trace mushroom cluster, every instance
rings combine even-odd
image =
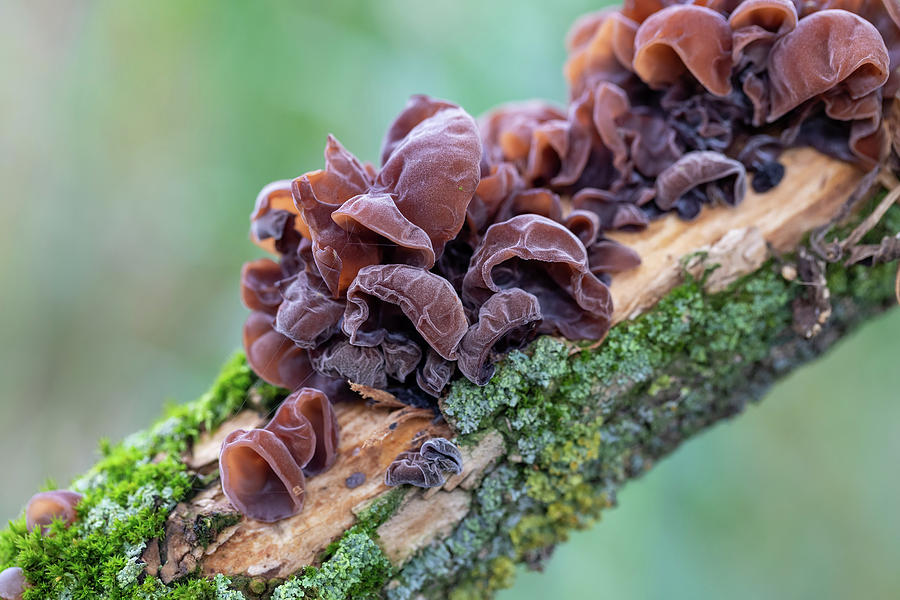
[[[533,181],[568,187],[577,207],[604,206],[604,227],[636,226],[634,206],[641,206],[645,217],[673,209],[686,219],[695,216],[704,202],[740,202],[744,172],[751,172],[753,189],[763,192],[776,185],[784,173],[777,156],[786,147],[806,145],[869,169],[883,158],[887,148],[881,124],[883,104],[900,85],[900,13],[894,0],[626,0],[622,7],[586,15],[576,22],[567,39],[569,55],[564,71],[570,87],[570,104],[564,120],[532,121],[532,128],[568,128],[568,144],[544,151],[543,165],[550,161],[554,169],[532,167],[526,171]],[[534,110],[509,106],[501,109],[507,122]],[[540,155],[544,140],[532,134],[529,158]],[[521,160],[525,145],[503,156]]]
[[[481,386],[491,378],[497,357],[541,333],[588,340],[601,340],[610,326],[612,304],[608,286],[612,275],[639,265],[638,254],[604,236],[604,231],[641,229],[664,212],[694,219],[704,204],[736,205],[744,198],[747,181],[759,193],[776,186],[785,172],[778,155],[789,146],[809,145],[867,168],[879,163],[889,148],[882,124],[883,101],[900,89],[900,13],[894,0],[625,0],[624,6],[587,15],[575,23],[567,39],[570,100],[565,109],[539,100],[500,106],[475,121],[456,104],[415,95],[387,131],[382,147],[380,169],[359,160],[332,137],[327,138],[324,168],[264,187],[251,218],[251,238],[280,259],[249,262],[242,272],[242,298],[251,311],[243,332],[249,363],[264,380],[291,389],[310,384],[336,398],[346,394],[346,381],[388,390],[413,403],[439,396],[456,372]]]
[[[302,510],[305,497],[305,477],[318,474],[328,469],[336,461],[339,430],[330,400],[322,391],[311,388],[303,388],[289,395],[282,403],[269,423],[263,428],[248,430],[238,429],[228,435],[222,445],[219,457],[221,483],[224,494],[236,509],[244,515],[265,522],[274,522],[297,514]]]
[[[386,133],[379,169],[360,161],[331,136],[325,148],[325,168],[267,186],[259,195],[251,221],[251,239],[280,257],[279,263],[266,258],[245,264],[241,280],[242,300],[252,311],[243,329],[248,362],[265,381],[291,389],[310,384],[337,398],[345,393],[345,381],[383,389],[409,389],[408,380],[430,396],[438,397],[457,370],[479,385],[490,379],[498,353],[523,344],[539,333],[600,340],[609,327],[612,308],[607,274],[637,265],[637,254],[603,237],[597,214],[578,210],[565,214],[560,196],[548,189],[530,188],[512,164],[490,166],[485,159],[478,124],[457,105],[424,96],[414,96]]]

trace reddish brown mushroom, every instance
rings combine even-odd
[[[497,292],[489,298],[479,310],[477,323],[471,326],[461,341],[457,365],[462,373],[471,381],[478,385],[485,385],[493,375],[494,369],[491,353],[516,347],[529,340],[536,324],[542,317],[538,300],[534,295],[517,288]],[[504,340],[511,342],[503,347]]]
[[[800,20],[796,28],[778,41],[773,48],[769,60],[769,76],[771,83],[771,111],[768,117],[769,123],[776,120],[809,99],[827,93],[832,97],[838,96],[849,101],[859,100],[877,90],[887,81],[889,70],[889,57],[882,37],[873,25],[859,16],[844,10],[825,10],[813,14]]]
[[[67,490],[54,490],[36,494],[29,500],[26,510],[26,524],[29,531],[39,527],[42,534],[46,534],[52,522],[58,518],[67,527],[73,523],[77,517],[76,507],[83,498],[81,494]]]
[[[0,572],[0,599],[5,600],[22,600],[24,592],[29,586],[23,570],[18,567],[11,567]]]
[[[253,311],[245,322],[243,330],[243,343],[248,363],[256,374],[270,384],[288,389],[295,389],[307,382],[313,373],[306,350],[298,347],[289,339],[275,330],[275,316],[261,311]]]
[[[463,296],[468,306],[474,310],[480,308],[493,293],[514,287],[521,288],[537,297],[543,318],[537,329],[541,333],[559,333],[571,339],[600,339],[608,331],[612,310],[612,301],[608,287],[590,273],[587,253],[580,239],[562,225],[538,215],[519,215],[502,223],[492,225],[472,257],[470,268],[463,281]]]
[[[378,306],[384,304],[397,306],[431,348],[447,360],[455,360],[457,344],[467,330],[468,326],[462,304],[451,284],[440,276],[420,268],[404,265],[375,265],[361,270],[347,293],[347,306],[343,322],[343,329],[349,337],[352,344],[370,346],[380,345],[390,331],[390,323],[380,321]]]
[[[282,300],[282,296],[277,284],[284,276],[280,265],[270,259],[264,258],[253,261],[244,264],[241,271],[241,299],[245,306],[251,310],[260,311],[275,315]]]
[[[721,14],[709,8],[691,5],[675,5],[650,15],[639,27],[635,39],[635,52],[633,67],[638,76],[653,89],[660,89],[672,85],[688,71],[711,93],[718,96],[726,96],[731,92],[732,46],[732,34],[727,22]]]
[[[249,431],[239,429],[228,435],[221,448],[219,462],[222,489],[226,497],[243,515],[264,522],[274,522],[297,514],[302,510],[305,493],[305,480],[302,469],[288,448],[274,432],[264,429],[256,429]]]
[[[301,415],[308,421],[314,434],[314,450],[309,460],[302,465],[305,473],[310,476],[323,472],[332,466],[337,458],[337,452],[339,440],[339,426],[331,403],[327,395],[320,390],[307,387],[295,392],[286,398],[272,422],[265,428],[283,431],[281,423],[286,422],[292,423],[299,422]]]
[[[259,193],[257,197],[254,210],[251,216],[251,240],[265,250],[274,254],[280,254],[277,247],[280,240],[285,236],[286,230],[292,228],[301,235],[308,238],[309,232],[303,220],[299,218],[299,212],[295,206],[291,190],[291,182],[287,180],[279,180],[266,185]]]

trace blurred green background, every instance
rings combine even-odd
[[[262,184],[321,166],[325,135],[331,131],[363,159],[375,160],[383,131],[411,93],[424,92],[457,101],[475,115],[502,101],[535,97],[565,100],[563,35],[576,16],[599,7],[598,2],[531,3],[465,0],[449,3],[384,0],[365,5],[355,3],[193,2],[183,0],[79,2],[0,2],[0,328],[0,446],[4,467],[0,492],[0,519],[12,518],[47,476],[64,483],[92,463],[97,437],[119,438],[155,418],[164,399],[188,400],[203,392],[226,356],[239,345],[243,311],[236,292],[241,261],[260,255],[247,240],[248,214]],[[900,593],[900,373],[900,310],[869,324],[820,363],[797,373],[745,415],[694,440],[620,495],[622,507],[607,513],[603,523],[559,548],[543,575],[526,574],[500,598],[896,598]]]

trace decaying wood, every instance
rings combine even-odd
[[[338,461],[331,470],[308,480],[305,509],[300,515],[271,525],[246,519],[222,531],[206,549],[190,542],[192,526],[199,518],[233,512],[215,482],[188,504],[180,505],[167,522],[165,562],[158,568],[166,581],[199,567],[203,574],[225,573],[282,578],[317,560],[318,554],[355,522],[354,509],[388,491],[382,480],[384,470],[398,453],[418,445],[424,437],[453,435],[446,425],[433,423],[432,415],[406,408],[398,410],[383,400],[373,407],[363,402],[336,407],[342,433]],[[682,281],[685,267],[698,272],[717,264],[717,269],[706,285],[715,292],[740,276],[756,270],[772,253],[792,251],[807,232],[832,220],[863,176],[855,167],[823,157],[812,150],[799,149],[784,154],[787,177],[772,193],[750,194],[738,208],[718,207],[704,209],[698,219],[687,223],[671,216],[657,220],[642,233],[617,233],[611,236],[637,250],[644,261],[641,267],[616,278],[612,285],[616,323],[646,311]],[[378,530],[385,554],[398,565],[433,538],[446,534],[468,511],[471,491],[481,475],[503,452],[503,440],[494,432],[472,448],[464,448],[465,472],[449,480],[441,490],[408,493],[403,507]],[[198,469],[213,458],[223,434],[220,430],[196,445],[189,464]],[[348,490],[346,478],[359,471],[367,477],[361,486]],[[253,418],[239,415],[245,424]]]

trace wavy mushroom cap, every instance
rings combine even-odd
[[[538,297],[543,318],[537,329],[541,333],[559,333],[571,339],[599,339],[608,331],[612,309],[612,302],[608,287],[590,273],[586,250],[578,238],[562,225],[540,216],[528,214],[514,217],[505,222],[491,225],[471,259],[470,268],[463,281],[463,297],[473,309],[480,308],[493,293],[516,286]]]
[[[219,459],[221,482],[224,494],[242,515],[264,522],[274,522],[298,514],[303,508],[305,489],[305,480],[301,466],[297,462],[289,449],[276,434],[265,429],[243,430],[238,429],[227,436],[221,448]]]
[[[631,77],[634,54],[634,43],[639,24],[625,14],[614,9],[608,9],[581,23],[577,22],[570,33],[572,44],[569,57],[564,66],[564,74],[570,86],[570,97],[577,97],[592,85],[600,81],[622,83]]]
[[[18,567],[10,567],[0,572],[0,599],[5,600],[22,600],[25,589],[29,587],[23,570]]]
[[[307,352],[275,329],[275,316],[259,311],[252,311],[245,322],[243,330],[243,344],[248,363],[257,375],[270,384],[287,389],[295,389],[305,383],[313,373]]]
[[[42,534],[46,534],[51,524],[55,519],[59,519],[67,527],[73,523],[77,517],[76,507],[83,498],[81,494],[67,490],[54,490],[36,494],[29,500],[26,510],[26,524],[29,531],[39,527]]]
[[[784,34],[796,27],[798,20],[796,5],[790,0],[744,0],[729,16],[728,23],[732,30],[737,31],[743,29],[757,27],[768,32]]]
[[[318,389],[306,387],[293,393],[285,399],[266,429],[273,430],[291,449],[296,445],[298,458],[309,456],[301,465],[307,475],[311,476],[329,469],[336,460],[339,441],[339,426],[331,403],[326,393]],[[288,444],[288,435],[292,441]]]
[[[703,185],[705,194],[701,197],[708,202],[719,201],[732,206],[740,203],[746,193],[746,169],[741,163],[716,152],[701,151],[686,154],[657,178],[656,186],[657,192],[655,201],[658,207],[665,211],[676,207],[683,216],[693,217],[699,210],[699,204],[692,206],[687,215],[677,204],[682,201],[689,200],[688,194]]]
[[[275,314],[282,301],[282,296],[277,283],[285,278],[280,264],[267,258],[246,262],[241,269],[240,293],[242,302],[248,309],[258,311]]]
[[[404,452],[398,455],[385,472],[385,484],[389,486],[408,484],[423,488],[438,487],[446,483],[446,473],[459,474],[463,472],[463,460],[459,449],[453,444],[444,438],[432,438],[424,443],[418,451],[412,452]]]
[[[379,304],[397,306],[416,330],[433,349],[445,359],[454,360],[457,344],[469,327],[462,304],[451,284],[440,276],[420,268],[406,265],[375,265],[361,270],[347,293],[347,305],[343,323],[343,330],[349,337],[352,344],[374,346],[382,343],[388,333],[394,329],[389,322],[381,322]]]
[[[731,93],[732,47],[731,29],[723,16],[712,9],[690,5],[678,5],[666,8],[651,15],[639,26],[635,39],[635,52],[633,67],[638,76],[653,89],[665,88],[677,82],[686,70],[711,93],[718,96],[726,96]]]
[[[344,309],[343,303],[332,298],[326,285],[315,273],[301,272],[293,277],[280,282],[279,293],[283,300],[277,310],[275,325],[276,331],[289,339],[300,348],[312,349],[328,338],[336,331]]]
[[[299,218],[299,212],[294,203],[291,188],[291,180],[279,180],[266,185],[259,193],[256,199],[254,209],[251,215],[251,240],[259,247],[273,254],[280,254],[277,246],[289,229],[293,229],[302,236],[309,238],[309,232],[303,220]]]
[[[889,73],[889,57],[883,40],[877,29],[863,18],[844,10],[823,10],[801,19],[795,29],[776,42],[769,57],[769,76],[771,83],[771,111],[768,117],[769,122],[775,121],[804,102],[825,93],[844,96],[850,100],[857,100],[879,89],[887,80]]]
[[[486,385],[493,375],[495,369],[491,359],[494,352],[506,350],[502,346],[505,340],[510,340],[513,348],[530,339],[530,334],[536,324],[542,317],[538,298],[523,290],[515,288],[493,294],[480,308],[477,322],[470,327],[461,341],[457,365],[464,376],[477,385]]]
[[[467,206],[473,195],[479,182],[482,145],[475,120],[460,107],[441,101],[420,97],[397,118],[406,124],[403,129],[430,111],[422,112],[418,104],[426,102],[438,105],[434,113],[415,124],[402,139],[386,144],[383,165],[375,181],[374,190],[391,194],[398,209],[408,220],[425,231],[431,241],[435,256],[441,254],[446,243],[457,235],[463,226]]]

